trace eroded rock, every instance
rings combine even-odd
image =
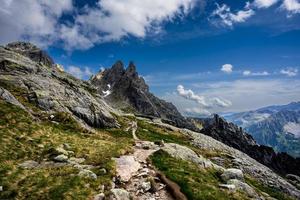
[[[113,200],[130,200],[130,195],[126,190],[122,189],[111,189],[111,194],[110,199]]]
[[[221,176],[222,179],[226,182],[232,179],[236,179],[242,181],[244,181],[244,177],[243,173],[240,169],[230,168],[229,169],[225,169],[225,170]]]

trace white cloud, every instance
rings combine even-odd
[[[173,103],[178,108],[180,112],[189,114],[186,109],[198,108],[202,110],[206,110],[211,113],[230,112],[238,112],[257,109],[264,106],[286,104],[295,101],[299,101],[300,97],[300,80],[287,78],[285,79],[258,79],[252,78],[254,79],[246,79],[227,81],[209,81],[204,82],[203,79],[195,80],[191,83],[185,83],[190,85],[189,86],[197,89],[205,99],[210,99],[214,97],[221,97],[233,103],[231,107],[218,107],[207,108],[199,104],[195,101],[189,100],[186,98],[178,98],[178,92],[170,93],[166,93],[161,97],[166,100]],[[172,83],[175,85],[170,85],[162,90],[161,93],[167,90],[171,87],[176,87],[176,83]],[[151,87],[156,90],[158,89]]]
[[[66,71],[71,74],[80,79],[86,79],[93,75],[93,72],[89,69],[91,68],[85,67],[83,69],[79,67],[73,66],[69,66]]]
[[[287,131],[285,132],[293,134],[296,138],[300,138],[300,125],[299,123],[289,122],[288,123],[284,125],[284,131]]]
[[[280,72],[281,74],[286,75],[290,77],[296,76],[298,73],[298,69],[296,68],[285,68],[287,69],[282,69]]]
[[[268,8],[272,6],[273,5],[279,1],[277,0],[256,0],[253,2],[254,6],[256,6],[258,8]]]
[[[212,12],[211,19],[212,17],[214,22],[217,16],[217,21],[221,22],[221,24],[232,27],[235,23],[239,23],[244,22],[248,19],[255,14],[255,11],[249,7],[249,4],[247,3],[243,10],[240,10],[235,13],[231,12],[231,8],[228,5],[224,4],[221,5],[217,4],[217,9]]]
[[[297,0],[283,0],[283,2],[281,6],[281,8],[287,11],[291,14],[296,14],[300,13],[300,2]]]
[[[0,37],[0,43],[6,43],[15,40],[20,40],[24,39],[32,41],[44,46],[55,43],[61,42],[67,50],[80,49],[87,49],[92,47],[96,44],[105,42],[118,41],[125,37],[130,36],[141,38],[146,37],[148,33],[155,34],[161,30],[162,22],[171,21],[176,17],[182,17],[188,14],[191,9],[195,6],[197,0],[145,0],[141,1],[137,0],[99,0],[93,8],[86,5],[83,9],[77,12],[72,4],[72,0],[10,0],[5,0],[1,3],[0,14],[0,24],[1,28]],[[72,12],[74,21],[70,20],[61,20],[62,14],[67,11]]]
[[[233,66],[230,64],[225,64],[221,67],[221,71],[225,72],[226,73],[232,73],[233,69]]]
[[[270,75],[269,72],[265,71],[259,72],[252,72],[249,70],[245,70],[244,72],[243,70],[243,75],[246,76],[266,76]]]
[[[73,10],[72,0],[53,0],[49,1],[45,0],[24,0],[20,1],[16,0],[6,0],[1,3],[0,16],[0,24],[1,28],[0,37],[0,43],[5,43],[26,38],[43,46],[47,45],[51,43],[56,40],[58,36],[57,31],[59,28],[58,20],[64,12]]]
[[[186,90],[183,85],[178,85],[177,88],[177,92],[178,94],[186,99],[191,100],[197,103],[202,107],[206,108],[221,107],[228,107],[232,105],[230,101],[223,99],[218,98],[216,97],[210,98],[206,98],[203,96],[198,95],[196,94],[191,90],[190,89]]]
[[[200,116],[198,115],[203,116],[210,116],[212,113],[205,109],[197,107],[191,107],[193,108],[188,108],[184,109],[184,113],[186,113],[188,115],[195,115]]]
[[[140,38],[145,38],[148,32],[156,33],[160,28],[162,22],[167,21],[172,21],[177,16],[184,16],[194,7],[196,0],[145,0],[141,1],[135,0],[99,0],[96,7],[92,8],[87,8],[83,14],[77,16],[74,25],[65,28],[64,40],[68,48],[78,48],[78,44],[80,48],[89,48],[96,43],[100,43],[114,41],[118,41],[127,36],[131,35]],[[81,38],[78,42],[77,38]],[[68,34],[70,31],[72,34]]]

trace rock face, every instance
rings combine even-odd
[[[161,118],[166,122],[176,126],[181,127],[189,128],[195,130],[195,126],[183,117],[178,111],[176,107],[172,104],[156,97],[151,93],[150,94],[149,88],[142,77],[137,74],[135,65],[131,62],[126,70],[123,64],[121,61],[118,61],[109,69],[100,72],[96,75],[91,78],[90,83],[98,88],[98,93],[103,96],[114,106],[121,109],[126,109],[133,110],[135,113],[153,117],[156,118]]]
[[[22,43],[21,42],[9,44],[6,47],[0,46],[0,78],[1,96],[4,96],[7,100],[8,94],[4,89],[8,90],[11,94],[18,93],[23,98],[40,109],[50,113],[55,112],[64,112],[69,113],[76,119],[83,124],[93,127],[113,127],[117,126],[117,122],[110,113],[114,110],[104,102],[103,98],[92,91],[96,90],[86,82],[77,79],[55,67],[51,58],[41,50],[29,43]],[[9,101],[13,100],[11,97]],[[16,104],[15,100],[13,103]]]
[[[5,89],[0,87],[0,98],[7,102],[17,106],[25,110],[25,108],[11,93]]]
[[[224,119],[217,115],[212,118],[202,120],[198,119],[203,125],[201,132],[212,137],[217,140],[222,142],[247,154],[261,163],[271,168],[281,174],[284,175],[289,173],[299,175],[300,173],[300,159],[298,158],[296,159],[292,157],[285,153],[277,153],[270,147],[265,146],[256,144],[256,143],[252,136],[243,131],[241,128],[231,123],[226,122]]]
[[[162,149],[173,157],[180,159],[181,159],[192,162],[199,165],[200,167],[204,168],[208,168],[213,167],[218,169],[221,167],[212,163],[210,160],[206,159],[200,155],[199,156],[192,150],[187,147],[183,146],[173,143],[166,143],[162,148]]]
[[[24,42],[12,42],[14,43],[10,43],[5,47],[10,50],[18,53],[24,56],[28,57],[35,62],[40,63],[41,63],[47,66],[51,66],[54,65],[54,62],[50,56],[44,51],[40,49],[34,45],[30,43]]]
[[[239,126],[243,127],[245,131],[252,135],[259,144],[273,147],[276,151],[281,152],[286,152],[291,155],[295,157],[300,157],[300,149],[298,148],[300,144],[299,130],[300,124],[300,102],[293,102],[286,105],[270,106],[251,111],[239,113],[235,113],[228,115],[224,116],[226,120],[234,123]]]

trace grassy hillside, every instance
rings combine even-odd
[[[0,119],[0,185],[3,186],[3,192],[0,193],[0,199],[82,199],[86,199],[98,193],[101,185],[105,185],[109,188],[111,180],[115,173],[114,164],[111,158],[125,153],[131,150],[133,142],[129,134],[121,131],[110,131],[100,130],[95,134],[91,134],[79,127],[77,123],[65,113],[58,113],[54,114],[55,123],[49,121],[45,115],[42,121],[33,120],[28,113],[10,104],[4,102],[0,99],[0,108],[1,112]],[[78,169],[68,166],[56,168],[30,169],[23,169],[17,166],[24,161],[29,160],[39,161],[50,160],[52,150],[65,142],[69,144],[76,158],[85,158],[84,164],[97,166],[93,170],[98,176],[97,180],[88,179],[77,176]],[[106,169],[107,173],[103,174],[101,169]]]

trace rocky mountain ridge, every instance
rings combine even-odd
[[[160,118],[164,121],[179,127],[192,129],[193,131],[198,129],[189,121],[184,117],[181,114],[173,104],[158,98],[152,94],[149,90],[149,86],[145,82],[143,78],[136,72],[136,67],[132,61],[125,70],[124,65],[121,61],[117,61],[110,69],[106,69],[93,76],[90,81],[93,86],[96,87],[99,94],[104,96],[108,103],[110,101],[110,105],[118,109],[128,110],[133,112],[137,114],[141,114],[145,116],[156,118]]]
[[[293,102],[287,105],[275,106],[270,106],[253,111],[231,114],[233,115],[226,115],[225,118],[229,121],[234,123],[244,128],[247,132],[253,136],[256,141],[260,144],[272,147],[279,152],[286,152],[291,155],[295,157],[300,157],[299,147],[300,147],[299,129],[300,125],[300,102]]]
[[[277,172],[281,174],[285,175],[289,173],[300,175],[300,158],[295,158],[285,153],[277,153],[270,147],[262,145],[258,145],[252,136],[244,131],[242,128],[237,126],[232,123],[228,122],[223,118],[216,114],[215,113],[214,117],[206,119],[192,119],[200,122],[204,126],[201,132],[218,140],[226,144],[247,154],[261,163],[271,168]]]

